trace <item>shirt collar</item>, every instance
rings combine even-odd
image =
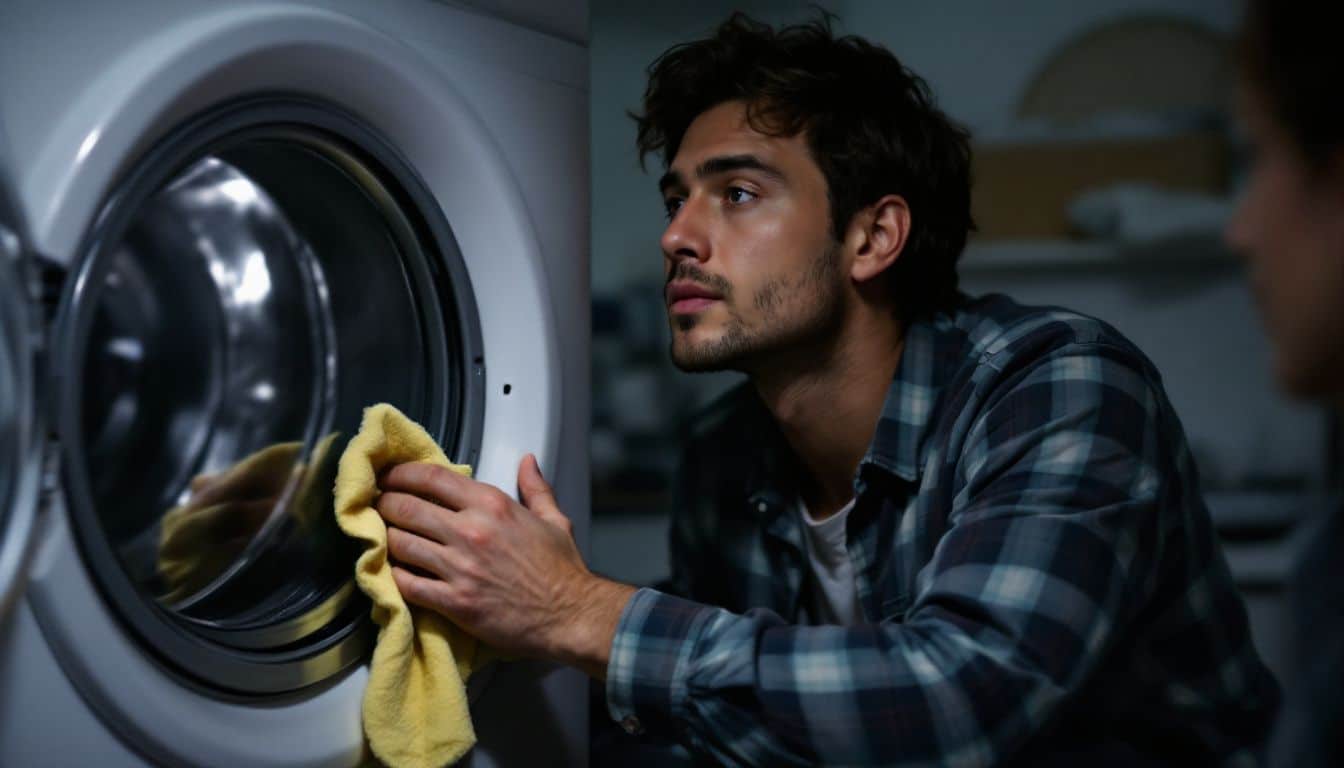
[[[964,361],[965,336],[945,314],[913,322],[907,330],[899,364],[886,396],[873,439],[860,465],[860,472],[856,479],[856,491],[861,491],[862,468],[872,465],[912,483],[918,479],[923,463],[926,442],[942,388]]]
[[[875,433],[854,480],[856,496],[863,495],[866,486],[864,469],[871,466],[912,483],[918,480],[927,448],[927,439],[943,387],[966,361],[966,332],[957,326],[957,318],[941,314],[933,317],[912,322],[906,332],[900,361],[887,393]],[[758,409],[756,429],[765,438],[754,466],[745,477],[749,509],[762,518],[774,517],[783,537],[801,540],[801,531],[791,524],[794,516],[778,514],[797,493],[793,480],[797,473],[796,460],[768,410],[758,399],[752,405]]]

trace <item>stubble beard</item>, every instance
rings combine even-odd
[[[671,318],[672,336],[669,353],[675,366],[684,372],[695,373],[735,370],[750,373],[755,368],[776,358],[793,353],[810,342],[833,333],[839,324],[841,314],[840,289],[838,283],[840,243],[832,243],[795,281],[784,277],[770,279],[753,294],[751,302],[757,311],[757,322],[750,328],[733,306],[731,290],[722,291],[724,308],[728,311],[728,319],[721,334],[715,338],[696,344],[687,342],[687,335],[702,321],[698,315],[682,315]],[[794,308],[795,314],[792,318],[785,313]]]

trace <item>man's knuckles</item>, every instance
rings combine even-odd
[[[548,513],[544,515],[544,519],[549,523],[560,529],[563,533],[570,537],[573,537],[573,522],[567,517],[557,510]]]
[[[491,526],[472,520],[463,520],[456,525],[454,533],[457,539],[469,550],[475,552],[480,552],[492,549],[495,541],[495,532]]]
[[[479,505],[481,509],[496,519],[503,519],[511,516],[513,511],[513,501],[508,495],[501,491],[492,487],[485,490],[481,497]]]
[[[479,586],[470,580],[461,580],[445,586],[440,593],[441,604],[450,617],[461,622],[469,624],[479,621],[484,615],[482,595]]]

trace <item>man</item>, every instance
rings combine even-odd
[[[1295,397],[1323,402],[1336,413],[1344,402],[1344,108],[1337,92],[1344,77],[1344,59],[1338,48],[1339,9],[1330,5],[1252,1],[1242,41],[1243,81],[1241,111],[1254,151],[1248,184],[1227,233],[1230,244],[1246,254],[1253,288],[1274,350],[1274,369],[1279,386]],[[1270,753],[1274,765],[1311,767],[1344,765],[1344,705],[1338,691],[1344,682],[1344,577],[1339,564],[1344,547],[1344,524],[1336,504],[1308,524],[1292,595],[1297,667]]]
[[[652,66],[639,125],[640,150],[660,152],[668,168],[660,183],[670,221],[662,238],[673,360],[685,370],[741,369],[750,382],[710,410],[689,446],[672,529],[673,581],[666,592],[619,585],[589,573],[533,460],[520,467],[521,505],[492,488],[422,466],[399,466],[384,481],[381,503],[402,593],[506,651],[570,662],[605,680],[609,713],[628,730],[679,742],[701,758],[733,764],[1199,764],[1252,761],[1276,706],[1277,688],[1251,646],[1245,617],[1196,486],[1194,466],[1156,371],[1138,350],[1102,323],[1066,311],[1025,308],[998,296],[972,300],[957,292],[955,264],[970,228],[968,136],[934,106],[926,86],[886,51],[855,38],[835,38],[825,22],[773,30],[738,14],[710,38],[672,48]]]

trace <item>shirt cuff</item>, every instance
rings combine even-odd
[[[646,588],[637,591],[623,610],[613,641],[607,668],[606,690],[609,715],[630,734],[648,733],[667,739],[675,739],[681,730],[675,726],[686,698],[688,661],[706,619],[716,609]]]

